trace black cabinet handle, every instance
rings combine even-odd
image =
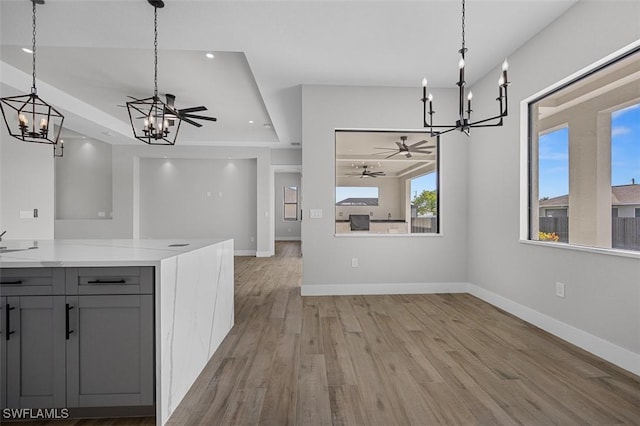
[[[0,282],[0,284],[5,285],[9,285],[22,284],[22,280],[18,280],[14,281],[4,281]]]
[[[11,307],[7,302],[5,309],[6,330],[6,340],[9,341],[10,339],[10,335],[15,333],[15,331],[11,331],[10,322],[10,311],[15,309],[15,307]]]
[[[127,282],[123,279],[119,279],[121,280],[96,280],[88,281],[89,284],[123,284]]]
[[[74,330],[70,330],[70,321],[69,314],[70,310],[74,308],[75,307],[68,305],[70,304],[66,304],[65,324],[65,328],[66,340],[69,340],[70,334],[71,334],[75,331]]]

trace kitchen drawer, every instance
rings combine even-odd
[[[66,286],[67,294],[92,295],[117,294],[153,294],[154,272],[154,267],[91,267],[89,268],[67,268],[66,281]]]
[[[65,272],[64,268],[39,268],[4,268],[0,269],[0,295],[5,296],[42,295],[63,295],[65,292]]]

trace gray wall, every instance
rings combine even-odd
[[[526,213],[520,209],[521,191],[526,197],[526,188],[520,185],[521,176],[526,173],[526,165],[521,169],[520,129],[522,125],[518,115],[519,102],[640,38],[640,2],[584,1],[576,5],[510,57],[510,102],[511,114],[504,127],[473,132],[469,155],[468,204],[473,213],[469,217],[469,276],[471,282],[487,290],[634,352],[640,354],[640,263],[638,259],[528,244],[519,242],[522,219]],[[498,67],[473,88],[475,109],[479,116],[493,112],[491,101],[497,93],[496,82],[499,72]],[[555,297],[555,281],[566,283],[566,299]],[[485,226],[488,223],[500,224],[498,228]],[[494,166],[496,159],[500,159],[499,167]]]
[[[467,282],[467,153],[469,139],[457,132],[449,134],[441,149],[441,164],[442,236],[395,235],[391,236],[335,236],[335,193],[333,177],[335,173],[335,154],[334,133],[336,128],[381,129],[417,129],[421,126],[419,88],[390,88],[330,86],[303,86],[303,205],[304,215],[302,226],[304,255],[303,260],[303,287],[316,285],[385,284],[389,294],[404,284]],[[454,90],[434,90],[434,96],[438,101],[438,122],[455,120],[457,109]],[[309,209],[322,209],[322,219],[309,219]],[[359,257],[359,267],[351,268],[351,257]]]
[[[140,238],[169,238],[173,237],[196,238],[217,237],[224,238],[234,238],[234,250],[242,252],[256,252],[257,197],[256,186],[256,160],[240,160],[158,159],[145,158],[140,160]]]
[[[299,217],[297,221],[283,221],[283,208],[284,192],[283,188],[286,186],[296,186],[299,190],[298,202],[300,202],[301,180],[301,173],[275,173],[275,185],[274,189],[275,197],[275,213],[274,217],[275,223],[275,240],[299,240],[301,236],[301,222]]]
[[[64,156],[55,160],[55,193],[56,219],[110,219],[112,212],[112,145],[92,139],[73,139],[64,141]]]

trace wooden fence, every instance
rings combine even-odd
[[[437,233],[437,219],[434,215],[434,217],[411,217],[411,233]]]
[[[627,250],[635,250],[640,251],[640,218],[630,217],[620,217],[616,218],[612,218],[612,247]],[[560,237],[559,242],[568,242],[568,217],[541,217],[539,220],[539,231],[547,233],[555,233]]]

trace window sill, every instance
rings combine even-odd
[[[351,237],[358,238],[385,237],[390,237],[394,238],[403,237],[411,237],[409,238],[417,237],[421,238],[428,237],[443,237],[443,233],[415,233],[411,234],[407,233],[366,233],[366,231],[355,231],[350,233],[335,233],[333,237],[342,238],[347,238]]]
[[[640,252],[631,251],[616,249],[611,249],[581,246],[564,243],[546,242],[531,240],[522,240],[521,238],[520,243],[538,246],[551,247],[559,249],[568,250],[587,252],[591,253],[622,257],[633,258],[640,259]]]

